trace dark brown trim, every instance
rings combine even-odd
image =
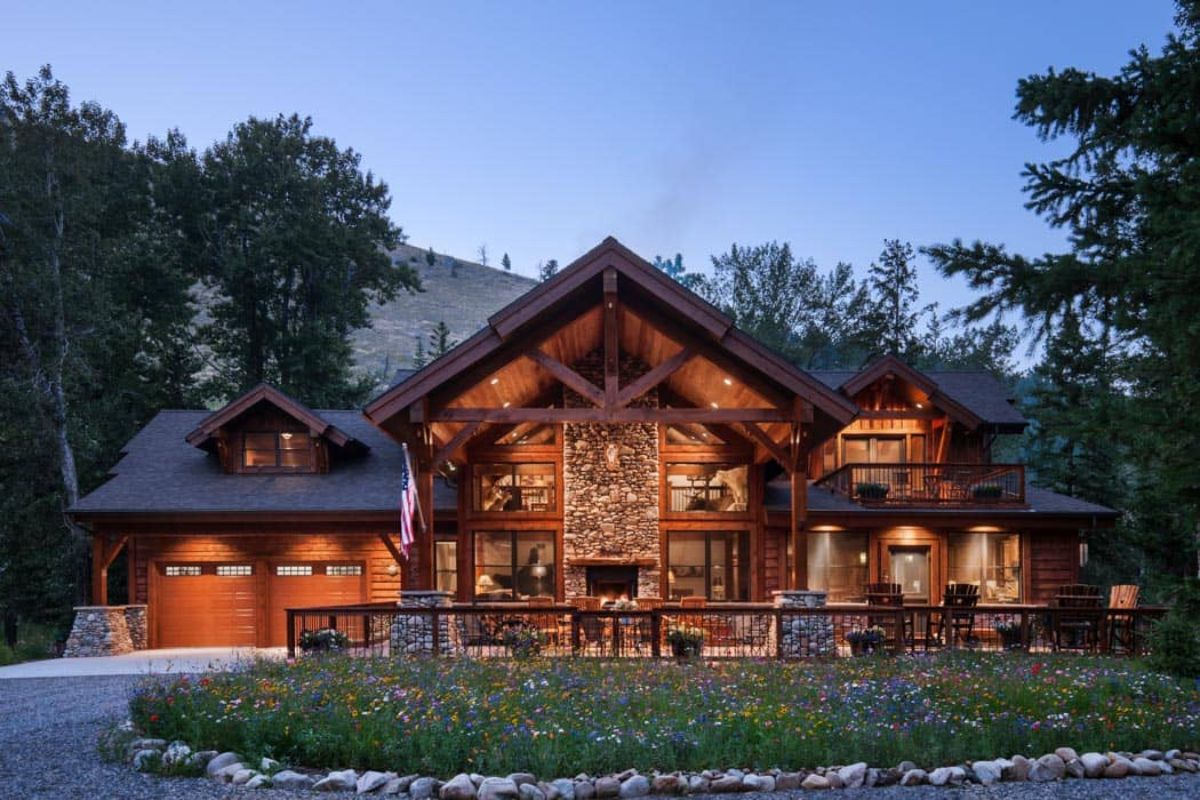
[[[261,383],[238,398],[208,416],[190,433],[185,437],[188,444],[198,447],[204,447],[218,430],[233,421],[261,401],[265,401],[307,426],[313,436],[326,438],[338,447],[345,447],[353,443],[362,448],[367,447],[322,418],[313,411],[269,384]]]

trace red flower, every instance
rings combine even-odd
[[[1032,665],[1032,674],[1035,678],[1039,675],[1043,667],[1042,663],[1039,662]]]
[[[157,723],[159,720],[159,716],[156,714],[151,714],[149,718],[150,722],[153,723]]]

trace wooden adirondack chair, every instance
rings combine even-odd
[[[903,608],[903,596],[901,584],[892,583],[870,583],[865,586],[865,593],[868,606],[881,606],[893,608]],[[901,629],[897,630],[895,614],[888,614],[868,615],[868,626],[877,626],[886,630],[888,642],[893,643],[898,639],[904,643],[911,643],[911,632],[909,628],[909,617],[904,615]]]
[[[1054,606],[1058,610],[1052,613],[1052,620],[1054,644],[1056,650],[1064,649],[1064,634],[1067,634],[1068,648],[1093,650],[1099,643],[1100,623],[1104,613],[1100,591],[1100,587],[1086,584],[1071,584],[1060,587],[1056,592]]]
[[[1138,604],[1140,589],[1137,585],[1113,585],[1110,590],[1108,606],[1109,611],[1107,619],[1107,646],[1110,651],[1119,646],[1126,652],[1135,651],[1135,617],[1132,613],[1121,614],[1120,610],[1135,609]]]
[[[969,644],[975,641],[974,629],[975,617],[974,608],[979,602],[979,587],[973,584],[950,583],[944,587],[942,608],[935,619],[931,613],[926,634],[926,647],[948,645],[951,640]],[[947,640],[946,635],[948,629],[953,639]]]

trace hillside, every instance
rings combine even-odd
[[[425,292],[413,294],[402,293],[389,303],[373,305],[371,312],[373,327],[357,331],[354,336],[354,353],[356,369],[386,378],[397,368],[411,366],[417,338],[427,343],[430,329],[441,320],[450,328],[453,341],[461,341],[485,326],[487,317],[538,284],[536,280],[514,273],[439,254],[431,267],[425,261],[426,250],[410,245],[402,245],[391,252],[394,263],[406,263],[419,273]]]

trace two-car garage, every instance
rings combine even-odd
[[[150,569],[150,599],[152,639],[157,647],[251,646],[282,646],[286,644],[286,609],[356,604],[367,601],[367,585],[364,564],[360,562],[270,562],[259,561],[200,562],[154,562]]]

